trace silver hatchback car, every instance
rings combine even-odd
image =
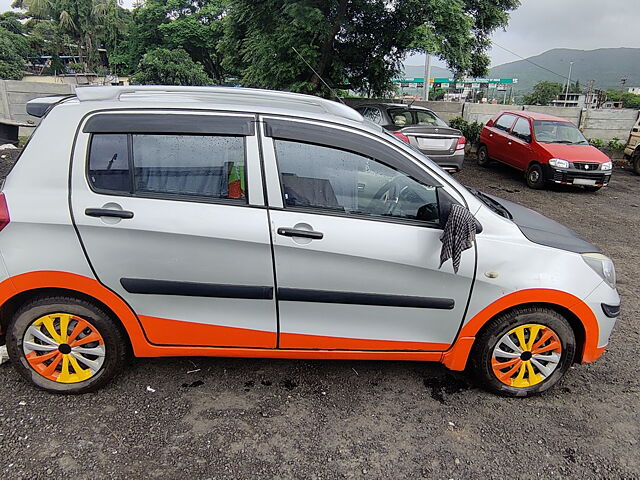
[[[344,105],[310,96],[239,88],[139,87],[79,87],[74,97],[37,99],[28,104],[29,114],[45,117],[6,180],[0,198],[0,326],[12,361],[19,373],[39,387],[52,392],[79,393],[99,388],[121,369],[128,354],[143,357],[190,355],[275,358],[412,360],[440,362],[454,371],[469,368],[482,386],[500,394],[525,397],[555,385],[574,362],[596,361],[607,345],[620,305],[612,262],[574,232],[524,207],[463,187],[423,155]]]

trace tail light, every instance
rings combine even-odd
[[[10,217],[9,212],[4,193],[0,193],[0,231],[4,229],[8,225],[10,221]]]
[[[463,136],[461,136],[458,141],[456,147],[456,151],[460,150],[464,150],[464,149],[466,145],[466,138]]]
[[[407,136],[400,132],[392,132],[394,135],[404,142],[408,144],[410,143],[409,139]]]

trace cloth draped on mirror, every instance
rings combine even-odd
[[[444,230],[440,238],[442,245],[439,269],[447,260],[452,259],[454,273],[457,273],[460,265],[462,252],[472,247],[474,242],[477,229],[475,218],[466,208],[458,204],[454,204],[451,208]]]

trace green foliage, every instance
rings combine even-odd
[[[620,141],[621,139],[617,137],[614,137],[614,138],[608,141],[606,145],[606,149],[611,152],[621,152],[625,149],[626,145],[627,144]]]
[[[85,63],[94,71],[100,64],[98,49],[102,47],[115,50],[122,39],[131,13],[121,7],[118,0],[14,0],[13,7],[26,9],[27,30],[35,47],[43,54],[54,55],[70,54],[77,55],[81,63]],[[51,68],[59,73],[58,68]]]
[[[565,90],[562,84],[555,82],[543,81],[535,84],[533,91],[529,94],[524,96],[523,101],[525,105],[547,105]]]
[[[31,49],[28,40],[22,35],[23,27],[19,21],[17,15],[11,12],[0,14],[0,79],[12,79],[21,80],[24,74],[24,67]]]
[[[622,102],[623,108],[640,109],[640,96],[629,92],[623,92],[615,90],[608,90],[606,93],[607,100],[613,101],[617,101]]]
[[[138,84],[177,85],[210,85],[212,82],[205,72],[202,65],[193,61],[189,55],[184,50],[180,49],[171,50],[162,48],[158,48],[145,54],[139,64],[137,73],[131,77],[131,83]]]
[[[480,138],[480,134],[484,124],[476,122],[468,123],[464,118],[460,117],[454,117],[449,123],[450,127],[460,130],[463,134],[467,140],[470,145],[474,145],[478,143]]]
[[[591,145],[595,147],[600,149],[604,148],[605,144],[605,143],[603,140],[595,138],[592,138],[588,140]]]
[[[307,0],[269,0],[258,2],[247,0],[229,0],[224,39],[218,49],[226,53],[222,64],[228,72],[238,75],[244,85],[332,95],[293,49],[297,49],[307,62],[333,87],[347,88],[375,96],[382,96],[393,89],[392,80],[400,71],[402,62],[408,53],[427,50],[446,60],[455,71],[475,75],[486,71],[488,59],[484,53],[490,45],[489,36],[495,29],[506,24],[508,12],[520,3],[516,0],[399,0],[391,3],[386,0],[333,0],[322,2]]]

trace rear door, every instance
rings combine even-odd
[[[488,134],[487,147],[490,158],[509,164],[508,145],[507,146],[509,131],[516,121],[516,116],[512,114],[502,114],[497,120],[492,127],[488,127],[489,132]]]
[[[71,203],[74,220],[89,260],[100,282],[124,298],[137,314],[149,340],[159,345],[188,345],[272,348],[276,346],[276,313],[274,295],[274,278],[267,211],[264,207],[261,171],[253,116],[196,112],[180,113],[173,111],[123,112],[98,113],[88,118],[77,140],[71,182]]]
[[[376,137],[322,124],[266,118],[263,145],[277,279],[281,347],[309,349],[406,350],[446,350],[453,341],[463,318],[474,275],[475,253],[473,249],[464,252],[459,273],[454,275],[450,262],[439,268],[442,230],[439,220],[437,189],[426,171],[409,160],[406,154]]]

